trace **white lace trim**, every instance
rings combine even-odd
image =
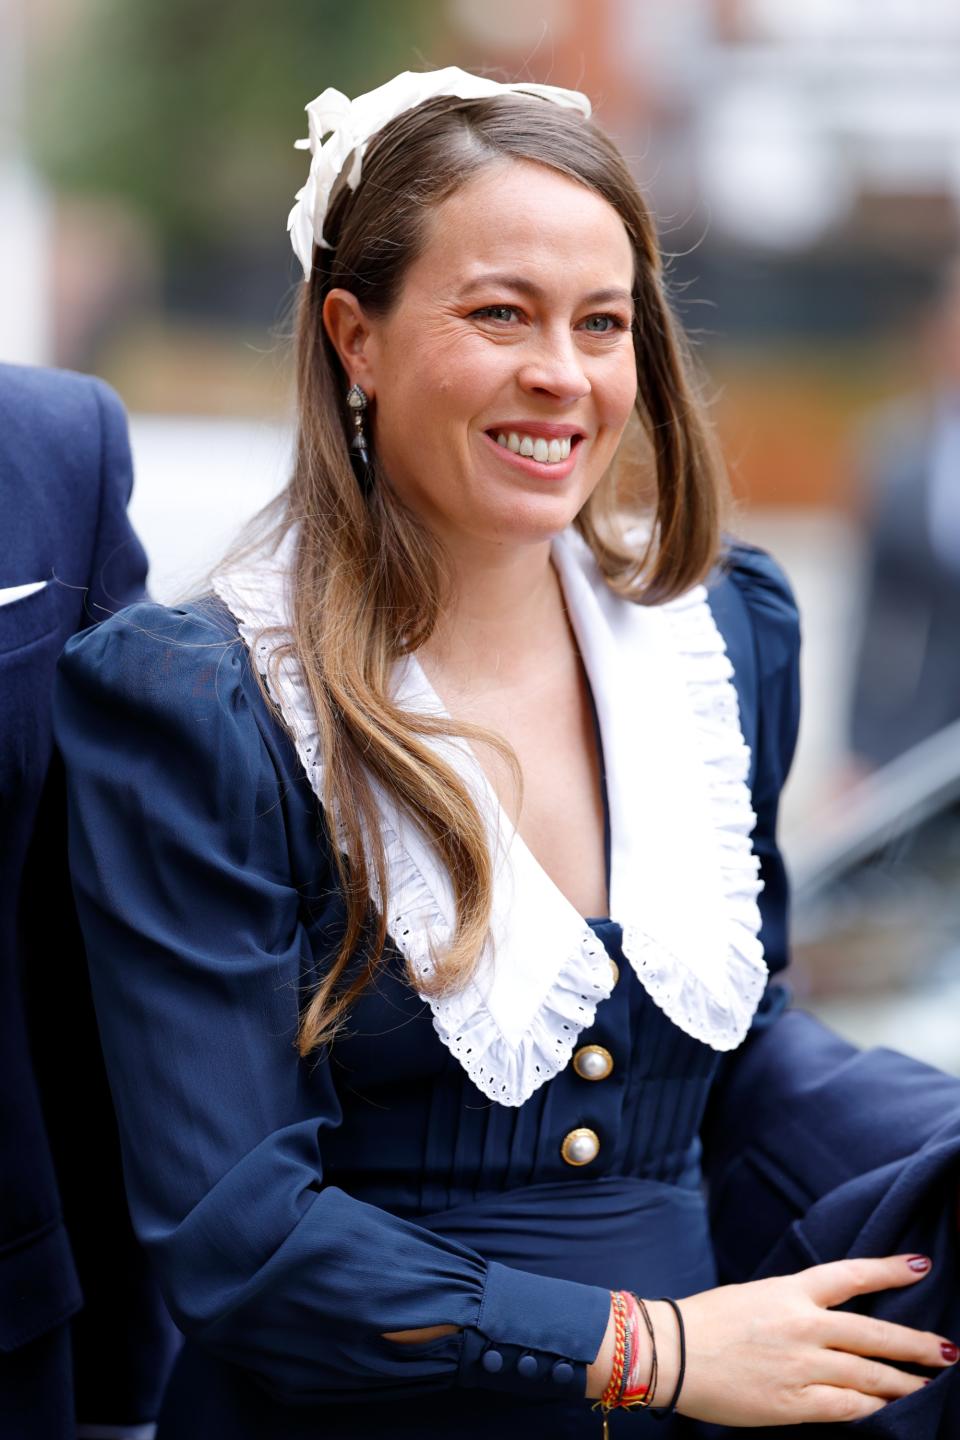
[[[576,949],[565,954],[539,1007],[516,1041],[506,1035],[493,1017],[485,991],[483,970],[457,995],[437,998],[425,995],[437,1034],[481,1092],[490,1099],[507,1106],[521,1105],[535,1090],[566,1067],[580,1032],[593,1023],[597,1004],[611,992],[612,971],[605,948],[591,929],[585,926]],[[430,894],[422,873],[413,866],[392,833],[385,835],[389,867],[400,863],[405,875],[399,884],[401,905],[391,910],[387,929],[414,975],[424,981],[434,972],[434,956],[450,938],[451,928]]]
[[[687,1033],[720,1051],[734,1049],[743,1041],[767,983],[768,973],[759,933],[761,917],[757,901],[763,887],[758,860],[750,840],[756,821],[747,784],[751,755],[740,728],[738,695],[732,680],[734,671],[702,585],[663,607],[685,672],[687,692],[696,724],[698,747],[707,779],[709,805],[727,911],[726,962],[715,978],[721,982],[708,985],[662,939],[648,935],[640,923],[624,925],[622,949],[650,995],[671,1020]]]
[[[759,936],[759,864],[749,841],[755,820],[746,783],[751,755],[741,733],[733,672],[702,585],[663,607],[639,607],[616,598],[598,575],[587,547],[570,531],[553,548],[596,705],[604,750],[611,818],[611,916],[623,926],[623,952],[654,1002],[686,1033],[719,1051],[733,1048],[743,1040],[768,978]],[[462,741],[442,739],[436,746],[461,769],[487,822],[496,867],[491,936],[474,978],[460,993],[427,997],[438,1035],[485,1097],[515,1107],[566,1066],[580,1033],[594,1022],[597,1005],[612,989],[612,971],[605,949],[589,926],[551,882],[504,816],[477,762]],[[276,660],[276,650],[289,628],[288,584],[296,538],[290,533],[276,553],[214,578],[213,588],[229,608],[289,728],[312,789],[323,800],[323,759],[308,693],[293,655]],[[375,786],[388,876],[387,929],[414,977],[429,978],[453,931],[455,914],[449,878],[417,827]],[[394,698],[412,710],[444,713],[414,656],[398,665]]]

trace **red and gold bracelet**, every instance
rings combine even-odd
[[[599,1400],[593,1407],[603,1412],[603,1440],[609,1440],[608,1414],[612,1409],[628,1409],[649,1408],[655,1391],[657,1372],[656,1347],[650,1318],[642,1301],[630,1292],[617,1291],[611,1293],[614,1327],[614,1351],[609,1380]],[[651,1340],[652,1356],[650,1378],[643,1384],[640,1378],[640,1344],[641,1322],[645,1327]]]
[[[624,1384],[627,1358],[627,1306],[626,1293],[621,1291],[611,1292],[614,1324],[614,1352],[610,1377],[598,1403],[605,1414],[610,1410],[617,1407]]]
[[[656,1390],[658,1371],[657,1349],[653,1327],[646,1305],[640,1297],[630,1292],[625,1292],[628,1315],[628,1336],[633,1359],[626,1375],[620,1403],[622,1408],[634,1409],[651,1407]],[[650,1341],[650,1371],[645,1383],[641,1377],[641,1348],[639,1341],[641,1322],[646,1330]]]

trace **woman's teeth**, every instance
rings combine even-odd
[[[528,435],[520,435],[514,432],[497,434],[497,443],[513,453],[532,458],[541,463],[554,464],[569,458],[572,442],[571,437],[547,440],[541,437],[535,438]]]

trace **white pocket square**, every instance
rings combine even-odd
[[[48,581],[42,580],[0,589],[0,607],[7,605],[40,591],[46,587]]]

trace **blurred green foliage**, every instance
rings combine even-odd
[[[308,133],[303,106],[329,84],[352,95],[381,83],[398,70],[428,68],[441,17],[440,0],[168,0],[87,0],[79,22],[63,42],[49,41],[32,77],[29,131],[35,160],[53,183],[63,191],[115,195],[131,203],[156,226],[159,238],[175,251],[192,246],[215,251],[224,245],[258,251],[282,230],[295,192],[306,178],[309,156],[293,149],[293,140]]]

